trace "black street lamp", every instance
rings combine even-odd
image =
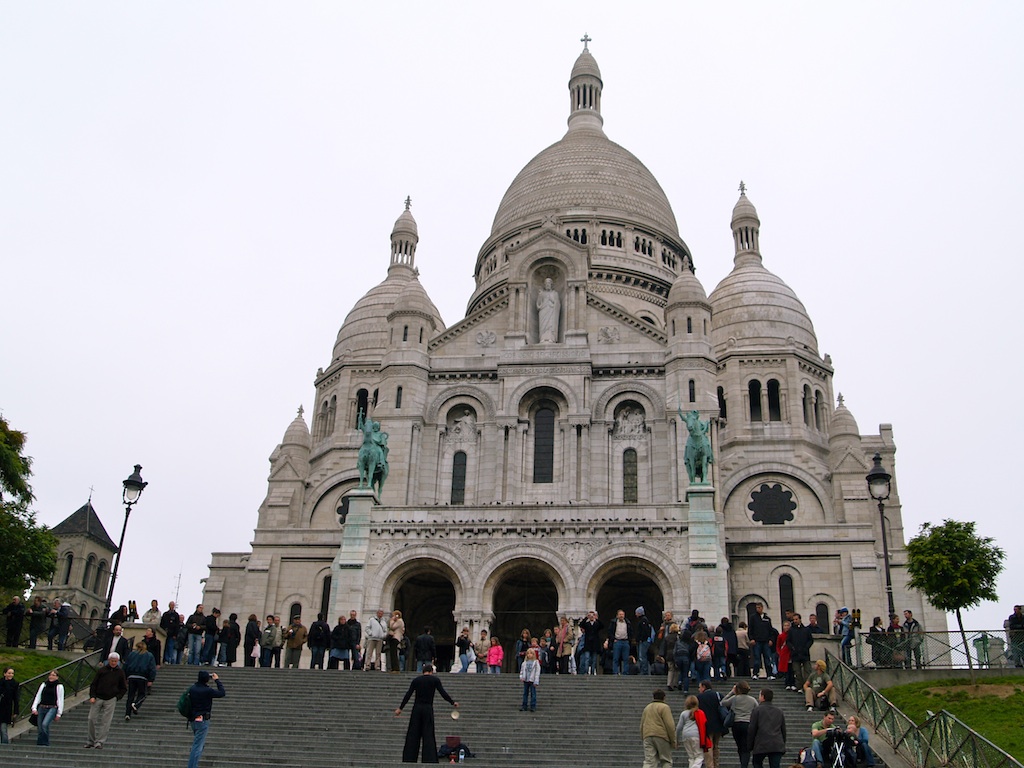
[[[871,497],[878,502],[882,537],[884,566],[889,615],[890,619],[895,614],[887,537],[887,532],[884,513],[884,501],[889,498],[891,487],[891,475],[882,467],[880,454],[876,452],[873,458],[873,466],[866,478]]]
[[[148,483],[143,481],[141,475],[141,465],[135,464],[133,473],[123,481],[123,500],[126,510],[125,518],[111,576],[111,579],[102,616],[104,620],[109,619],[113,595],[119,566],[122,555],[125,534],[132,506],[139,500],[142,492]]]

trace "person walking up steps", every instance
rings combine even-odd
[[[199,670],[197,683],[189,689],[189,695],[191,702],[191,719],[190,726],[193,732],[194,736],[188,763],[188,768],[197,768],[203,753],[212,713],[212,700],[226,696],[226,692],[216,673],[212,674],[206,670]],[[215,683],[216,689],[209,687],[208,683],[211,679]]]

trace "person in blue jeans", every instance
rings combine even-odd
[[[752,678],[758,678],[763,663],[765,669],[766,677],[770,680],[774,680],[774,672],[771,660],[772,656],[773,640],[775,636],[770,617],[764,613],[764,605],[758,601],[755,605],[755,613],[751,618],[748,633],[749,640],[754,641],[753,657],[751,661],[752,667]]]
[[[55,669],[49,672],[48,679],[41,684],[31,706],[31,712],[38,717],[37,746],[50,746],[49,735],[50,727],[55,720],[59,720],[63,713],[64,703],[64,687],[59,681],[59,676]]]
[[[609,624],[606,646],[612,653],[612,669],[614,675],[625,675],[629,664],[630,648],[633,638],[633,629],[631,623],[626,619],[624,610],[619,610],[616,615],[616,619]]]
[[[520,669],[519,676],[523,684],[523,693],[520,711],[536,711],[537,701],[537,687],[540,681],[540,665],[537,658],[537,653],[535,649],[529,648],[526,654],[525,660]]]
[[[710,680],[711,674],[713,651],[709,637],[703,630],[696,632],[693,638],[695,644],[693,662],[695,675],[695,679],[699,681]]]
[[[198,682],[189,689],[192,710],[190,725],[194,735],[193,742],[189,757],[188,768],[198,768],[204,749],[212,712],[212,700],[226,696],[226,692],[216,673],[212,674],[205,669],[198,672]],[[216,689],[212,688],[207,683],[212,680],[216,685]]]

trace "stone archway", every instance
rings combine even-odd
[[[664,596],[651,571],[642,561],[623,561],[606,572],[596,591],[596,609],[601,619],[608,627],[619,609],[625,611],[627,619],[635,625],[635,610],[642,606],[649,621],[656,630],[660,626],[662,614],[664,610]]]
[[[426,568],[413,571],[403,578],[395,592],[394,606],[401,612],[406,625],[409,646],[406,656],[406,670],[415,670],[413,647],[414,639],[423,632],[425,627],[430,626],[435,640],[438,671],[446,671],[450,668],[454,658],[455,621],[454,616],[456,597],[455,587],[447,576],[434,569]]]
[[[505,567],[494,590],[493,607],[494,620],[491,625],[491,636],[497,636],[505,652],[504,671],[515,670],[513,658],[515,643],[524,628],[529,630],[532,636],[540,636],[546,628],[554,628],[557,624],[558,600],[558,590],[550,576],[537,566],[536,562],[525,560]]]

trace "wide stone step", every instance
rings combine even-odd
[[[229,695],[216,701],[202,766],[231,768],[300,765],[304,768],[399,765],[408,719],[393,714],[414,675],[340,671],[223,668],[218,671]],[[568,765],[622,765],[642,760],[638,720],[655,687],[664,687],[664,679],[632,677],[552,675],[542,676],[536,713],[520,713],[521,685],[516,675],[439,675],[447,690],[460,704],[458,722],[447,717],[452,707],[440,698],[435,701],[437,742],[442,746],[446,735],[457,735],[478,755],[470,762],[478,768],[493,766],[551,768]],[[183,764],[191,744],[191,733],[174,707],[179,696],[196,678],[197,668],[164,666],[139,715],[125,722],[120,705],[104,750],[82,749],[87,733],[88,705],[70,708],[52,730],[44,765],[91,768],[129,761],[157,768]],[[758,686],[770,685],[776,692],[776,702],[786,713],[792,758],[820,714],[804,712],[802,696],[783,690],[783,683],[759,681]],[[16,739],[5,753],[11,765],[42,765],[34,730]],[[720,747],[724,768],[739,766],[733,738],[726,734]],[[676,717],[682,709],[684,694],[672,691],[666,698]],[[725,692],[732,684],[724,681],[719,685]]]

